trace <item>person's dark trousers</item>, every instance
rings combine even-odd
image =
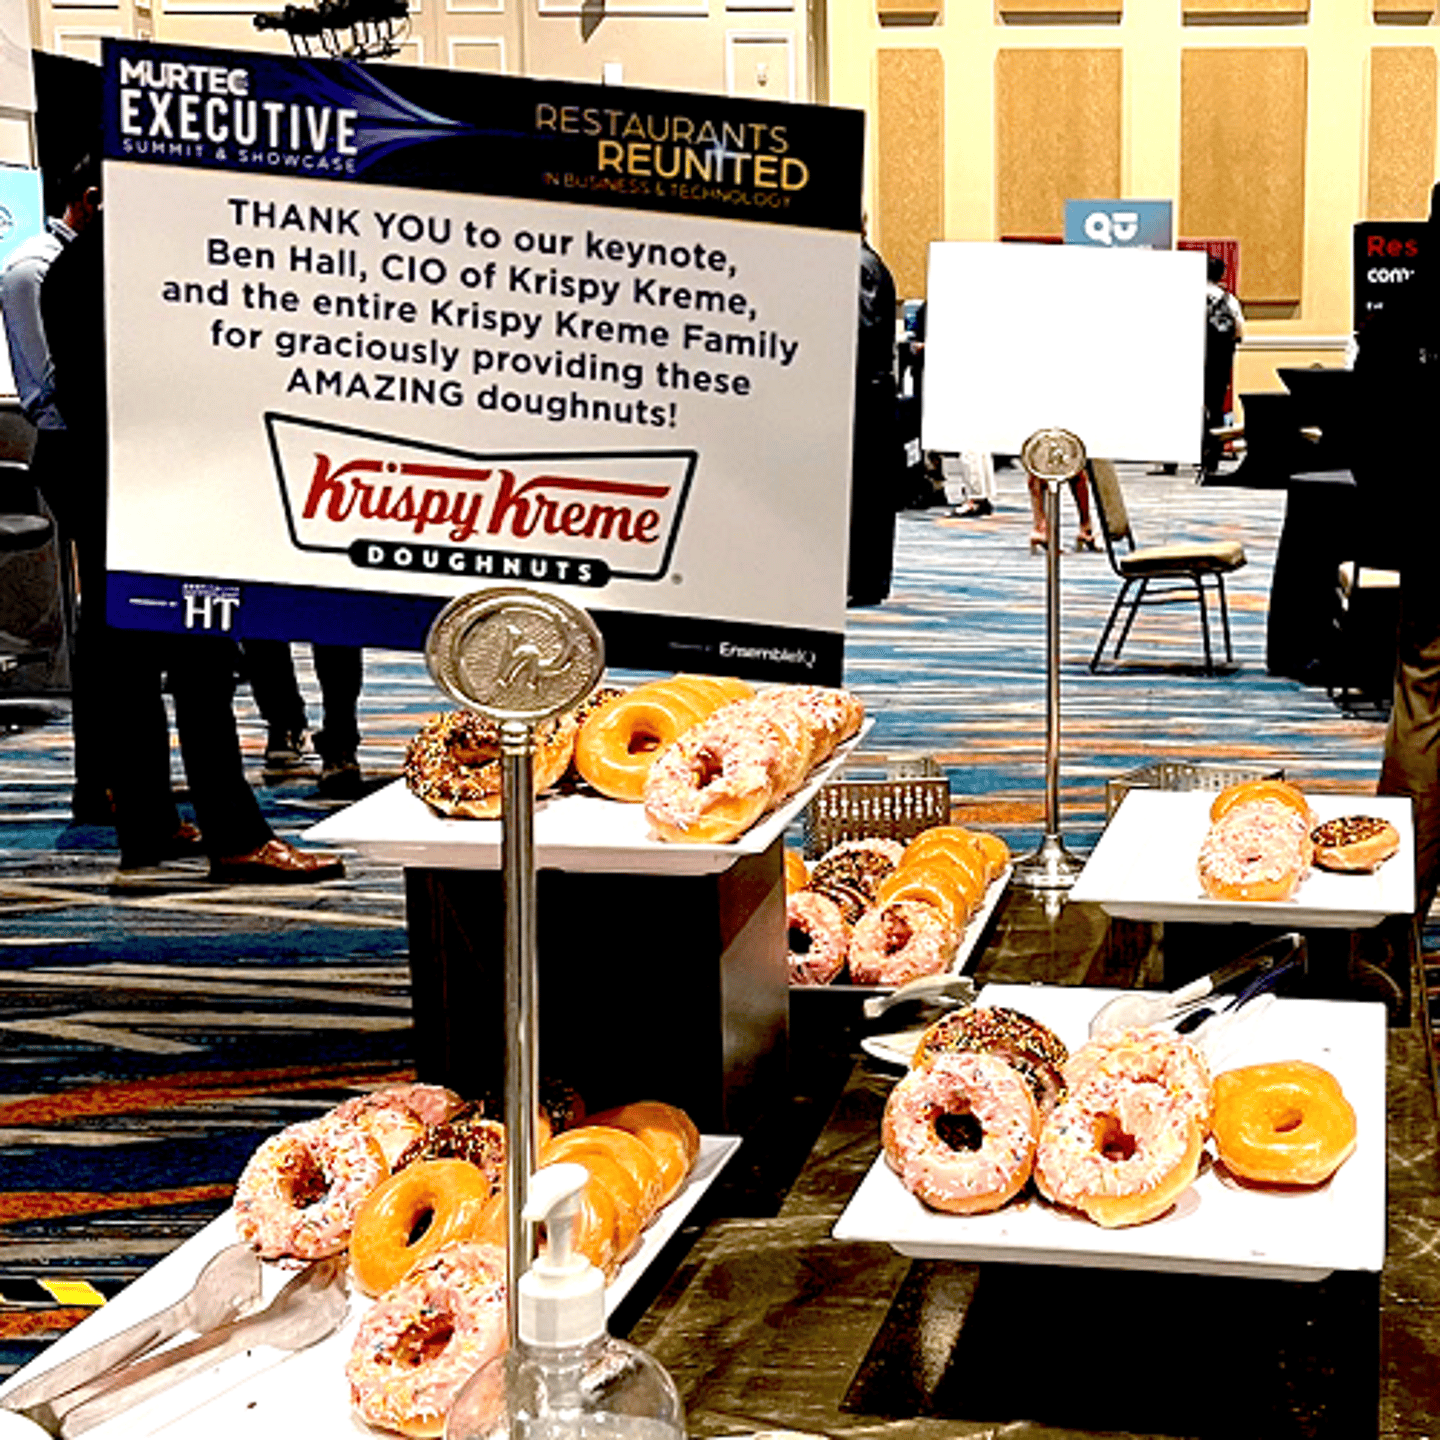
[[[309,729],[305,703],[298,687],[289,641],[250,638],[242,643],[246,673],[254,700],[264,722],[271,731],[300,737]]]
[[[360,740],[358,725],[358,704],[363,682],[363,652],[359,647],[315,644],[313,648],[313,659],[322,697],[323,727],[316,737],[316,747],[323,761],[337,763],[355,759]]]
[[[76,801],[87,813],[75,815],[77,820],[100,818],[105,794],[113,789],[110,729],[113,704],[104,680],[104,538],[105,516],[103,502],[97,506],[83,483],[84,467],[78,463],[74,445],[64,431],[40,431],[31,460],[29,473],[54,518],[61,566],[66,573],[66,610],[71,628],[71,711]],[[72,550],[76,558],[78,579],[70,574]]]

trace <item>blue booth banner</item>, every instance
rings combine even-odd
[[[113,41],[105,46],[107,278],[111,412],[110,620],[118,626],[419,648],[435,614],[456,594],[510,582],[569,595],[597,618],[612,664],[837,681],[841,678],[863,139],[860,112],[709,96]]]
[[[1157,249],[1171,249],[1173,242],[1173,203],[1168,200],[1094,200],[1065,200],[1064,215],[1064,239],[1067,244],[1092,245],[1113,248],[1127,247]]]

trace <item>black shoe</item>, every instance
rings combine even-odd
[[[71,805],[72,823],[76,825],[113,826],[115,816],[114,797],[110,789],[78,785],[72,790]]]
[[[953,510],[952,515],[957,518],[978,518],[988,516],[993,513],[993,504],[988,498],[978,497]]]
[[[322,797],[330,799],[353,800],[361,798],[364,793],[363,777],[357,760],[352,756],[333,760],[328,759],[323,762],[321,775],[317,785],[317,793]]]
[[[304,731],[289,731],[272,729],[268,736],[264,759],[264,773],[268,776],[284,777],[303,769],[305,764],[306,735]]]
[[[188,822],[182,822],[173,834],[157,842],[137,845],[122,851],[118,869],[124,871],[151,868],[166,861],[202,855],[204,851],[201,833],[197,826]]]

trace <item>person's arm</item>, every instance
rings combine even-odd
[[[30,423],[38,425],[53,405],[53,375],[40,306],[41,283],[49,264],[34,256],[14,260],[0,277],[0,300],[13,375],[22,409]]]

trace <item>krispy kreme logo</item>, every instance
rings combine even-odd
[[[292,538],[299,549],[344,552],[355,566],[451,576],[487,577],[597,586],[616,578],[659,580],[667,572],[696,458],[693,451],[501,453],[468,452],[271,413],[265,417]]]

